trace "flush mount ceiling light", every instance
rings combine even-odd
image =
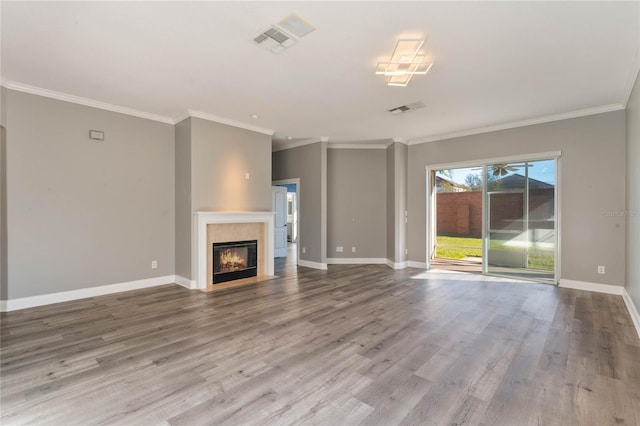
[[[433,65],[433,61],[427,61],[424,53],[420,51],[424,43],[424,40],[416,39],[403,39],[398,41],[389,62],[384,62],[378,63],[375,74],[387,76],[387,85],[404,87],[408,85],[414,75],[423,75],[427,73]]]

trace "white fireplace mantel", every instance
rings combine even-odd
[[[207,285],[207,225],[214,224],[255,223],[264,223],[266,228],[266,269],[262,275],[274,276],[274,224],[275,212],[220,212],[200,211],[194,213],[193,230],[194,254],[193,258],[192,270],[196,279],[195,289],[206,289]]]

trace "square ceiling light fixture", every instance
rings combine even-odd
[[[384,62],[378,63],[375,74],[387,76],[387,85],[404,87],[408,85],[414,75],[424,75],[429,71],[434,63],[427,61],[424,53],[420,51],[424,43],[424,40],[414,39],[403,39],[398,41],[389,62]]]
[[[254,38],[254,42],[273,53],[279,53],[292,46],[303,37],[314,31],[316,28],[297,15],[292,13],[277,23],[272,25],[265,30],[257,34]]]

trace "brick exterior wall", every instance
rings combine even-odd
[[[437,233],[479,237],[482,235],[482,192],[478,191],[465,192],[437,193]],[[492,214],[490,220],[494,229],[521,229],[520,220],[523,214],[523,193],[504,193],[492,196]],[[529,201],[529,213],[530,227],[542,229],[553,228],[553,224],[554,206],[554,188],[549,188],[530,190]]]

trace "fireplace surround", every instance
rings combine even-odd
[[[235,241],[257,240],[257,268],[256,272],[258,277],[274,275],[274,212],[219,212],[201,211],[194,214],[193,229],[193,238],[192,275],[194,279],[190,288],[205,290],[213,283],[213,243]]]

